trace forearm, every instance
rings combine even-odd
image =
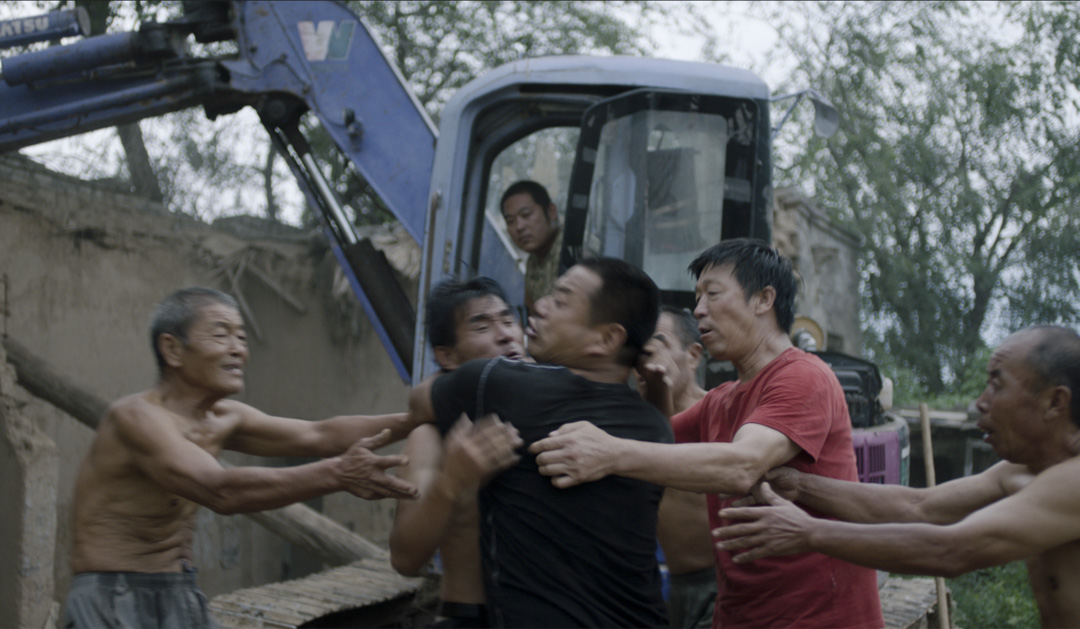
[[[221,514],[247,513],[279,508],[298,502],[325,495],[343,489],[339,471],[340,459],[332,458],[304,465],[281,468],[257,467],[237,467],[224,469],[199,483],[186,497]]]
[[[824,554],[865,567],[899,573],[954,577],[972,570],[993,565],[994,561],[980,554],[968,541],[958,536],[952,528],[927,524],[890,524],[868,525],[815,519],[807,531],[807,550]]]
[[[794,501],[827,516],[850,522],[878,523],[887,522],[920,522],[918,507],[919,490],[897,485],[862,484],[858,482],[844,481],[806,473],[799,473],[798,489]]]
[[[399,573],[410,576],[417,575],[432,558],[445,537],[450,526],[461,495],[460,491],[440,476],[430,487],[423,491],[417,499],[410,501],[399,501],[390,537],[391,564]]]
[[[750,456],[731,443],[707,443],[661,444],[623,439],[619,439],[616,453],[609,460],[611,474],[633,478],[672,488],[701,493],[714,493],[728,495],[746,495],[764,472],[757,457]]]
[[[318,436],[315,447],[316,451],[306,455],[322,457],[336,456],[344,452],[359,439],[375,436],[385,429],[389,429],[391,433],[386,443],[392,443],[405,439],[416,424],[407,412],[373,416],[339,416],[316,422]]]

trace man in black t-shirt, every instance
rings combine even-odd
[[[566,491],[553,487],[548,479],[539,474],[534,457],[524,456],[518,464],[496,477],[480,491],[481,543],[490,620],[495,627],[659,627],[667,624],[655,551],[657,510],[662,488],[649,483],[614,477]],[[669,443],[673,438],[665,416],[640,398],[628,385],[629,376],[656,324],[660,292],[644,272],[621,260],[601,258],[582,261],[558,279],[552,293],[538,301],[527,332],[530,351],[539,364],[525,364],[500,359],[473,361],[435,380],[430,395],[440,430],[447,432],[463,411],[475,419],[492,412],[516,428],[527,446],[565,423],[587,418],[611,434],[626,438]]]

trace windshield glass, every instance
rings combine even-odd
[[[722,115],[696,112],[644,110],[608,121],[603,125],[595,154],[584,156],[595,160],[583,248],[586,253],[623,258],[642,267],[662,290],[694,291],[694,282],[687,269],[688,263],[705,248],[720,240],[725,189],[725,155],[729,138],[727,121]]]

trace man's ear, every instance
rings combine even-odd
[[[768,284],[751,298],[757,300],[755,307],[755,313],[760,315],[765,314],[772,310],[776,299],[776,289],[772,286]]]
[[[596,326],[598,337],[594,345],[600,353],[613,355],[617,353],[626,342],[627,334],[625,329],[621,324],[615,323],[607,323]]]
[[[702,360],[704,350],[702,345],[695,341],[686,347],[687,359],[688,366],[691,371],[696,371]]]
[[[554,203],[550,203],[546,211],[547,219],[549,223],[557,224],[559,219],[557,208]]]
[[[458,359],[457,353],[452,346],[438,346],[434,348],[435,355],[435,359],[442,369],[449,371],[455,369],[461,365]]]
[[[157,338],[157,346],[167,366],[175,368],[179,368],[182,363],[182,354],[185,344],[177,337],[169,333],[162,333]]]
[[[1069,387],[1063,386],[1053,387],[1049,393],[1047,412],[1047,417],[1059,417],[1072,425],[1071,410],[1071,397],[1072,393]]]

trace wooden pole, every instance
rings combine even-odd
[[[280,509],[244,514],[280,537],[318,556],[326,563],[337,566],[364,559],[385,558],[388,553],[384,548],[345,528],[338,523],[303,504],[294,504]],[[46,362],[9,337],[2,340],[8,361],[15,367],[18,384],[35,396],[55,406],[88,427],[96,429],[107,408],[107,403],[100,398],[78,387],[59,374]]]
[[[936,477],[928,405],[920,402],[919,408],[925,469],[926,473],[926,486],[930,488],[936,486]],[[950,621],[946,586],[943,577],[937,576],[935,582],[937,595],[938,621],[938,629],[950,629],[951,625]]]

